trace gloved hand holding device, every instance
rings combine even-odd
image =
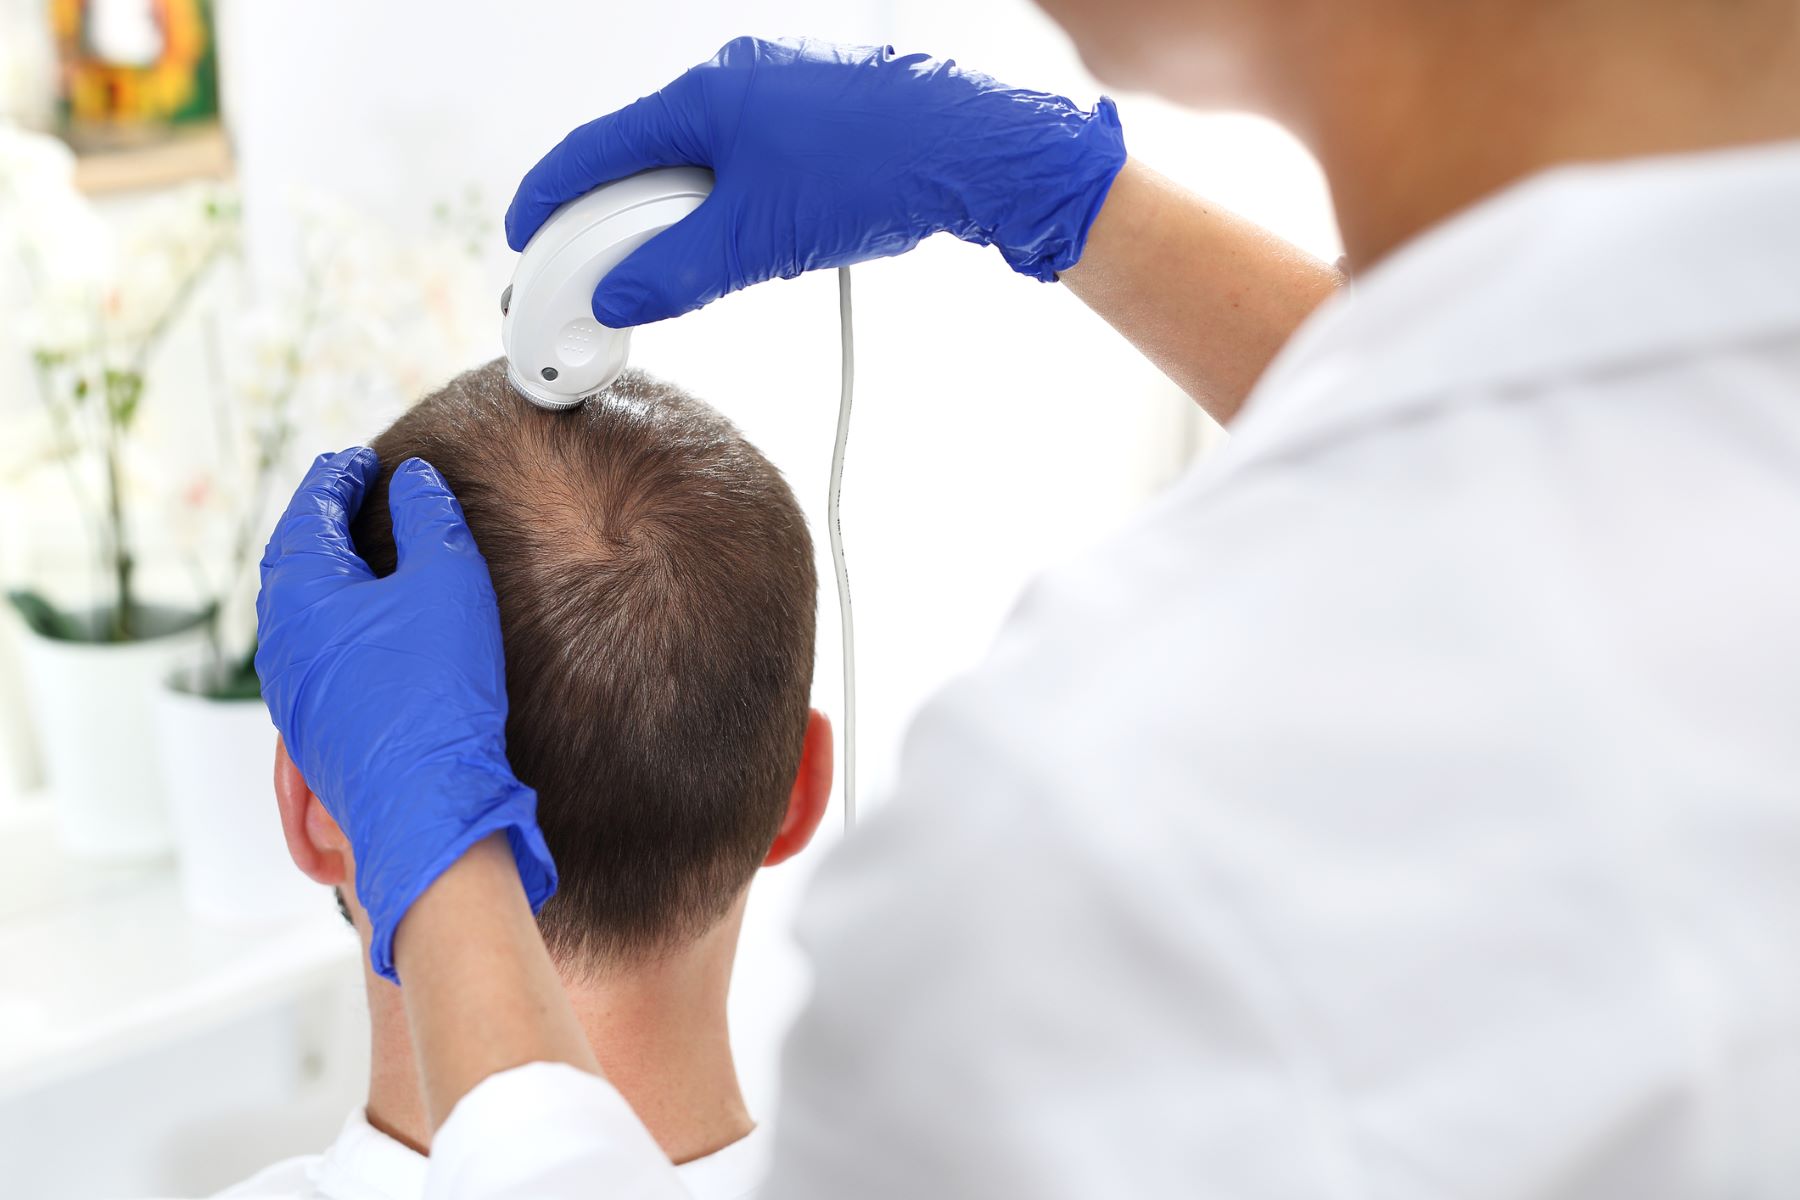
[[[519,250],[556,207],[610,181],[656,166],[697,165],[715,171],[715,189],[697,211],[643,246],[604,278],[594,296],[595,317],[620,328],[679,315],[756,282],[902,253],[937,231],[998,249],[1015,271],[1048,281],[1078,261],[1092,223],[1126,157],[1116,109],[1106,98],[1090,114],[1063,97],[1008,87],[987,76],[923,55],[895,56],[892,49],[738,38],[661,91],[574,130],[525,176],[506,216],[511,248]]]
[[[358,448],[317,459],[277,525],[262,560],[257,668],[266,702],[294,763],[349,839],[355,856],[357,893],[373,927],[371,960],[378,973],[394,980],[393,937],[400,920],[425,888],[477,841],[505,831],[534,911],[556,890],[555,868],[536,821],[536,794],[514,777],[505,754],[507,703],[499,612],[487,569],[452,493],[435,470],[416,458],[399,465],[389,487],[398,565],[392,576],[378,580],[352,547],[348,526],[378,468],[373,450]]]

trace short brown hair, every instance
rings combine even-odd
[[[503,628],[509,700],[506,747],[517,777],[538,791],[540,823],[560,871],[560,890],[539,915],[546,940],[557,957],[591,963],[645,957],[697,936],[725,914],[764,858],[782,821],[802,750],[813,665],[816,583],[812,544],[799,505],[778,471],[718,411],[634,369],[577,409],[554,413],[531,406],[511,389],[499,360],[464,374],[411,409],[373,442],[382,471],[352,529],[356,548],[379,576],[396,565],[386,488],[394,466],[416,456],[437,467],[459,499],[494,582]]]

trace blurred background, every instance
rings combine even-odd
[[[512,270],[499,222],[516,179],[570,127],[656,88],[736,34],[796,34],[921,49],[1090,105],[1100,92],[1053,25],[1023,0],[692,0],[682,6],[456,0],[0,0],[0,619],[0,1151],[10,1196],[204,1195],[280,1157],[321,1149],[362,1096],[366,1065],[357,946],[328,899],[287,866],[267,780],[274,739],[248,670],[255,562],[273,515],[314,453],[365,441],[422,393],[499,352],[497,299]],[[857,390],[842,508],[858,625],[860,795],[866,809],[882,803],[909,716],[930,691],[977,659],[1027,578],[1125,521],[1220,436],[1192,404],[1064,292],[1010,274],[994,253],[939,237],[907,257],[855,268]],[[761,287],[634,338],[633,361],[719,406],[786,472],[812,517],[821,552],[838,372],[835,281],[825,274]],[[1120,96],[1129,147],[1142,159],[1328,259],[1339,252],[1319,171],[1290,137],[1251,117],[1187,115],[1142,97]],[[773,1111],[779,1039],[808,982],[786,930],[807,876],[836,834],[756,884],[733,999],[734,1040],[753,1113]],[[815,704],[840,712],[839,630],[825,560]]]

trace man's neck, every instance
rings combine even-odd
[[[753,1127],[739,1088],[728,1037],[726,1002],[738,921],[735,915],[700,941],[667,958],[614,973],[586,977],[565,972],[565,985],[604,1074],[629,1102],[670,1159],[678,1164],[707,1155],[744,1137]],[[375,1128],[423,1153],[431,1140],[399,988],[371,975],[368,980],[372,1042],[368,1119]]]
[[[1634,22],[1620,5],[1446,5],[1400,30],[1377,22],[1317,29],[1305,56],[1309,74],[1285,81],[1285,114],[1316,150],[1330,179],[1351,263],[1365,268],[1421,232],[1507,186],[1554,165],[1678,153],[1800,137],[1800,21],[1773,21],[1767,0],[1741,6],[1648,6]]]

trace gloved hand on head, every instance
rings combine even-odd
[[[594,316],[608,326],[623,327],[679,315],[756,282],[903,253],[936,231],[997,248],[1016,271],[1047,281],[1074,264],[1126,154],[1116,110],[1107,98],[1087,113],[1062,96],[1010,88],[984,75],[922,55],[895,56],[893,49],[739,38],[659,92],[574,130],[524,177],[505,219],[509,244],[519,251],[556,207],[600,185],[654,166],[709,166],[716,175],[714,190],[697,211],[642,246],[602,280],[594,296]]]
[[[504,752],[507,698],[498,607],[485,565],[454,496],[436,470],[414,458],[398,466],[389,494],[399,563],[393,575],[378,580],[352,547],[348,526],[378,468],[373,450],[357,448],[316,460],[275,529],[261,563],[256,664],[265,700],[289,754],[312,790],[348,837],[355,857],[357,892],[372,927],[371,959],[376,972],[395,980],[392,939],[401,919],[430,883],[480,839],[506,832],[534,912],[556,891],[555,868],[536,821],[536,795],[514,777]]]

